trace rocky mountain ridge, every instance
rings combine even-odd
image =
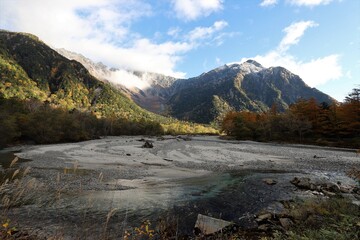
[[[115,83],[122,91],[139,105],[147,110],[164,115],[170,115],[179,119],[203,123],[209,123],[215,121],[219,121],[226,112],[231,111],[249,110],[250,111],[267,111],[274,103],[280,111],[287,109],[290,105],[300,99],[305,99],[314,98],[319,102],[325,102],[329,103],[335,100],[331,97],[305,84],[301,78],[282,67],[275,67],[265,68],[259,63],[253,60],[249,60],[240,64],[238,63],[224,65],[195,77],[187,79],[178,79],[166,76],[161,74],[127,70],[111,69],[106,67],[100,63],[95,64],[85,57],[80,57],[75,54],[70,54],[65,51],[58,51],[64,56],[82,63],[91,73],[104,81],[109,81]],[[122,84],[123,81],[129,81],[127,77],[140,83],[141,87],[133,86],[129,87]],[[118,76],[123,79],[114,79],[114,74],[118,71],[125,71],[127,75],[122,74]]]
[[[196,77],[183,81],[182,86],[168,101],[170,107],[173,115],[177,118],[206,123],[210,121],[219,120],[227,111],[236,111],[245,110],[262,112],[269,110],[274,103],[280,111],[287,109],[290,105],[300,99],[305,99],[314,98],[319,102],[330,102],[334,101],[331,97],[314,88],[310,87],[303,82],[301,78],[282,67],[274,67],[266,68],[251,59],[243,63],[237,64],[225,65]]]

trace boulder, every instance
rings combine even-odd
[[[272,218],[272,214],[270,213],[263,213],[265,214],[258,215],[256,219],[254,220],[257,222],[261,222],[266,220],[270,220]]]
[[[269,231],[271,229],[271,225],[269,224],[262,224],[264,225],[260,225],[258,228],[258,230],[263,231]]]
[[[276,180],[272,179],[263,179],[263,182],[267,184],[268,185],[274,185],[278,182]]]
[[[146,140],[143,146],[143,148],[153,148],[153,143],[147,140]]]
[[[290,181],[293,184],[299,188],[303,189],[312,190],[316,190],[316,186],[313,184],[309,178],[299,178],[295,177],[294,179]]]
[[[294,223],[293,222],[290,218],[280,218],[279,221],[282,227],[286,230],[290,228]]]
[[[321,187],[322,191],[327,190],[325,191],[336,193],[340,193],[341,191],[340,187],[336,184],[329,182],[322,184]]]
[[[208,235],[213,234],[219,231],[220,231],[226,227],[227,227],[233,224],[232,223],[227,221],[210,217],[200,214],[198,214],[197,221],[196,220],[194,231],[196,235],[201,235],[199,234]]]
[[[294,179],[290,181],[290,182],[296,186],[301,189],[308,190],[312,193],[316,195],[318,195],[321,193],[323,193],[328,196],[334,196],[342,192],[347,192],[351,190],[347,190],[342,186],[338,184],[322,180],[320,181],[312,181],[311,179],[307,178],[304,177],[300,178],[295,177]],[[318,192],[319,194],[315,193]]]

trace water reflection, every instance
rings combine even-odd
[[[90,200],[90,201],[100,203],[97,207],[102,208],[108,208],[110,203],[113,208],[122,209],[129,209],[139,211],[147,209],[167,209],[174,205],[182,205],[183,203],[203,198],[211,198],[216,196],[225,188],[242,181],[242,176],[235,177],[228,173],[222,174],[212,174],[204,176],[177,180],[159,181],[155,180],[146,182],[137,188],[118,191],[103,191],[91,193],[85,197]]]

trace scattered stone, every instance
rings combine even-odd
[[[267,184],[268,185],[274,185],[278,182],[276,180],[270,179],[263,179],[263,182]]]
[[[316,186],[313,184],[309,178],[299,178],[295,177],[294,179],[290,181],[293,184],[299,188],[302,189],[312,190],[316,190]]]
[[[269,224],[262,224],[264,225],[260,225],[258,228],[258,230],[265,231],[267,231],[271,229],[271,225]]]
[[[193,139],[189,136],[177,136],[177,139],[181,139],[185,141],[190,141]]]
[[[264,213],[266,214],[262,214],[258,216],[255,220],[257,222],[262,222],[266,220],[270,220],[272,218],[272,214],[270,213]]]
[[[353,190],[353,188],[349,186],[342,186],[341,184],[340,189],[340,191],[343,193],[351,193]]]
[[[288,216],[288,212],[284,205],[280,202],[275,202],[266,207],[266,212],[269,213],[270,213],[274,216],[279,217],[283,217]]]
[[[356,187],[352,189],[352,193],[360,195],[360,188],[358,187]]]
[[[346,193],[351,192],[351,190],[346,188],[346,187],[341,185],[329,182],[322,181],[318,182],[312,181],[311,179],[307,178],[299,178],[295,177],[294,179],[290,181],[293,184],[299,188],[299,189],[308,190],[313,194],[316,195],[322,195],[321,193],[325,194],[327,196],[336,196],[336,195],[341,193],[342,192]]]
[[[198,235],[202,234],[205,235],[213,234],[223,229],[228,226],[232,225],[232,223],[227,221],[210,217],[200,214],[198,214],[196,223],[195,224],[194,232]]]
[[[153,143],[147,140],[145,140],[145,142],[143,146],[141,147],[146,148],[153,148]]]
[[[315,191],[310,192],[314,195],[325,195],[321,192],[317,191]]]
[[[321,185],[321,189],[324,190],[335,193],[339,193],[341,192],[340,187],[336,184],[328,182],[326,183],[325,183]]]
[[[322,192],[327,196],[331,197],[336,196],[336,193],[328,191],[323,189]]]
[[[292,220],[289,218],[280,218],[279,221],[282,227],[287,230],[288,229],[294,224]]]

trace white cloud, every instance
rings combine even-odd
[[[321,5],[326,5],[334,1],[335,0],[285,0],[285,2],[291,5],[296,6],[303,7],[301,6],[308,7],[315,7]],[[279,1],[277,0],[262,0],[262,1],[260,4],[261,7],[267,7],[276,5]],[[341,1],[343,0],[339,0],[337,1]]]
[[[144,0],[73,0],[69,1],[27,0],[1,0],[0,28],[15,31],[27,32],[37,35],[45,42],[56,48],[64,48],[71,51],[80,53],[95,61],[100,61],[111,67],[124,69],[148,71],[160,73],[176,77],[184,77],[185,73],[176,71],[175,68],[183,54],[201,45],[199,41],[201,36],[195,37],[196,32],[202,29],[208,29],[208,33],[204,33],[202,37],[211,37],[212,32],[219,31],[227,24],[221,20],[209,28],[201,27],[191,31],[194,36],[193,40],[185,39],[174,41],[167,40],[160,43],[143,37],[139,34],[131,30],[131,24],[140,19],[153,15],[153,10],[148,2]],[[195,15],[207,14],[221,8],[222,1],[184,1],[193,7]],[[174,36],[179,35],[181,29],[175,28],[167,33]],[[177,6],[185,6],[178,1]],[[182,34],[188,36],[187,32]]]
[[[298,6],[303,6],[312,7],[320,5],[326,5],[333,1],[334,0],[287,0],[290,4]]]
[[[284,29],[285,35],[276,49],[269,52],[264,55],[258,55],[254,57],[241,59],[241,62],[252,59],[257,61],[266,67],[277,66],[281,66],[300,76],[309,86],[314,87],[321,85],[331,80],[338,79],[343,76],[342,69],[339,63],[340,56],[337,54],[332,54],[328,56],[318,58],[307,61],[302,61],[293,56],[287,51],[292,44],[297,44],[307,28],[310,27],[317,26],[317,24],[311,21],[306,22],[301,22],[295,23]]]
[[[265,7],[272,6],[277,4],[278,0],[263,0],[260,4],[260,6]]]
[[[202,16],[207,16],[214,12],[221,10],[223,7],[223,0],[172,0],[174,9],[178,18],[186,20],[194,20]]]
[[[319,25],[312,21],[301,21],[292,24],[284,29],[283,32],[287,33],[280,43],[278,49],[281,51],[286,51],[292,45],[293,45],[297,44],[304,33],[309,27],[315,27]]]
[[[228,23],[225,21],[216,21],[212,26],[208,27],[198,27],[189,32],[188,37],[188,38],[190,41],[194,41],[211,37],[214,33],[219,31],[228,26]]]
[[[114,39],[122,39],[129,33],[128,29],[128,25],[139,18],[151,14],[151,6],[143,3],[139,0],[129,0],[131,1],[119,0],[112,1],[110,0],[92,0],[88,1],[84,0],[60,1],[32,0],[34,1],[20,0],[2,1],[2,2],[2,13],[0,17],[0,22],[2,26],[8,27],[17,31],[25,31],[33,33],[40,36],[45,41],[57,45],[61,44],[63,45],[68,44],[69,40],[76,40],[84,38],[92,38],[101,41],[106,41]]]
[[[177,27],[173,27],[169,29],[168,28],[167,34],[172,37],[177,38],[181,32],[182,31],[181,28]]]
[[[148,82],[142,79],[127,71],[123,70],[116,70],[118,71],[111,72],[111,74],[108,80],[116,84],[120,84],[128,88],[138,88],[143,90],[144,89],[148,88],[150,85]]]
[[[264,55],[259,55],[251,58],[266,67],[276,66],[280,66],[284,67],[293,73],[299,75],[309,86],[314,87],[321,85],[331,80],[334,80],[339,78],[343,75],[341,66],[339,64],[339,55],[335,54],[315,59],[305,62],[299,60],[295,57],[287,53],[280,53],[276,51],[272,51]],[[242,62],[250,58],[242,59],[241,62]]]

